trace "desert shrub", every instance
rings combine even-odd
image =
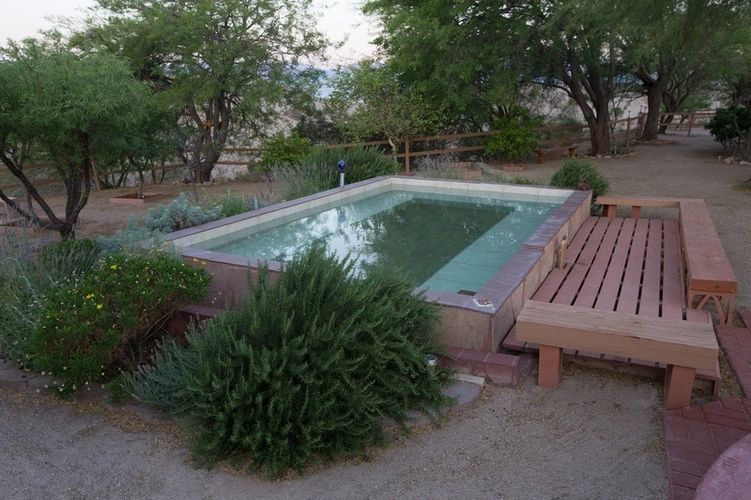
[[[188,423],[195,457],[206,466],[226,457],[251,457],[253,465],[275,476],[290,468],[299,470],[318,457],[335,457],[340,454],[363,453],[367,446],[383,441],[385,416],[403,422],[407,409],[441,405],[444,400],[441,390],[447,374],[440,368],[426,366],[425,355],[439,350],[434,334],[439,308],[413,294],[413,285],[400,276],[374,271],[364,278],[355,276],[352,260],[338,260],[317,247],[287,265],[274,285],[264,271],[241,310],[229,312],[188,334],[186,346],[169,340],[153,364],[128,377],[129,390],[138,399],[184,419]]]
[[[717,142],[721,143],[726,150],[732,152],[738,151],[751,130],[751,110],[741,107],[719,108],[706,126]]]
[[[177,198],[167,203],[159,205],[149,210],[142,221],[144,228],[148,231],[158,231],[163,233],[167,233],[217,220],[221,217],[221,206],[216,206],[208,208],[193,200],[185,193],[181,193]]]
[[[293,133],[292,135],[286,136],[282,133],[278,133],[264,141],[260,160],[256,166],[257,170],[267,171],[273,167],[284,167],[297,165],[311,150],[313,146],[309,139],[305,138]]]
[[[214,207],[219,207],[219,218],[224,218],[229,217],[250,211],[252,209],[251,204],[251,200],[246,196],[241,194],[237,195],[232,194],[228,191],[225,195],[213,202]]]
[[[0,316],[0,351],[24,366],[29,362],[29,343],[37,327],[41,313],[42,303],[49,290],[60,283],[78,280],[95,268],[98,251],[92,242],[87,240],[70,240],[57,243],[50,243],[37,252],[29,240],[3,234],[0,238]]]
[[[586,160],[575,158],[571,158],[564,161],[562,167],[555,172],[551,179],[550,186],[573,189],[584,190],[592,190],[593,201],[598,197],[605,194],[609,190],[609,185],[607,181],[598,171],[592,163]]]
[[[65,240],[44,246],[38,253],[39,265],[49,270],[60,278],[69,277],[73,275],[77,276],[81,276],[95,268],[99,255],[99,249],[94,241],[87,239],[78,239],[74,240]]]
[[[534,129],[537,124],[525,113],[512,113],[496,119],[493,127],[499,131],[485,141],[485,152],[490,155],[495,156],[499,155],[512,161],[518,161],[524,158],[532,152],[540,140]]]
[[[124,228],[110,235],[102,236],[97,237],[95,241],[98,248],[102,255],[127,254],[141,254],[149,248],[160,248],[163,250],[174,250],[173,248],[164,246],[162,242],[164,233],[154,230],[150,230],[137,223],[135,220],[131,220]]]
[[[338,186],[339,173],[336,167],[339,160],[344,159],[348,165],[345,181],[349,184],[379,176],[395,174],[399,169],[399,164],[392,158],[385,156],[382,151],[377,148],[367,147],[357,147],[328,149],[320,146],[312,149],[310,153],[301,160],[299,167],[272,168],[271,173],[272,179],[285,185],[285,198],[290,199],[301,197]]]
[[[185,303],[202,299],[206,293],[210,277],[202,270],[192,268],[171,256],[157,251],[146,255],[114,255],[103,258],[99,263],[98,269],[81,280],[54,285],[43,298],[38,325],[28,345],[32,366],[38,370],[53,375],[62,394],[68,394],[89,383],[99,382],[113,376],[121,369],[128,370],[144,362],[161,326],[178,307]]]

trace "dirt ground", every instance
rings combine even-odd
[[[196,470],[190,463],[189,454],[167,424],[162,429],[146,429],[128,419],[107,417],[97,410],[0,391],[1,485],[0,498],[304,498],[664,498],[666,494],[664,455],[661,441],[659,384],[609,373],[574,368],[568,371],[559,390],[549,391],[539,388],[530,377],[519,388],[487,387],[481,399],[469,408],[458,410],[437,428],[429,426],[373,452],[372,460],[319,467],[305,476],[275,481],[221,467],[214,471]]]
[[[667,489],[661,422],[661,383],[610,372],[568,368],[560,388],[549,392],[534,385],[535,377],[527,377],[518,388],[487,387],[480,402],[451,414],[439,428],[427,427],[374,452],[371,461],[322,466],[303,477],[274,481],[221,468],[212,471],[196,470],[190,463],[189,454],[170,424],[155,427],[99,411],[43,398],[0,392],[0,498],[488,498],[665,498]],[[610,181],[612,193],[706,198],[714,220],[742,287],[740,303],[748,307],[751,278],[751,255],[747,250],[747,224],[751,217],[751,192],[740,190],[739,185],[751,176],[751,166],[726,165],[716,159],[720,151],[707,135],[689,138],[673,137],[675,144],[639,146],[634,157],[596,160],[598,166]],[[82,215],[80,231],[82,235],[105,234],[125,224],[130,216],[143,214],[146,209],[112,205],[107,201],[112,192],[96,193]],[[545,183],[560,162],[552,161],[543,165],[528,165],[523,175]],[[209,193],[250,192],[266,187],[249,184],[223,184],[208,188]],[[167,186],[158,190],[176,193],[184,186]]]

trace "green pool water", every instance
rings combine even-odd
[[[403,273],[423,287],[441,291],[479,290],[549,215],[559,203],[515,201],[496,198],[413,191],[390,190],[332,207],[323,206],[314,212],[303,212],[292,219],[282,220],[270,227],[263,226],[241,230],[195,245],[200,248],[225,253],[279,261],[289,260],[311,243],[321,241],[331,251],[341,256],[349,254],[356,258],[358,270],[366,272],[374,266],[384,266],[388,269]]]

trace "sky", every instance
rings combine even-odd
[[[361,0],[314,0],[314,9],[319,15],[319,28],[333,42],[345,42],[341,47],[329,50],[327,67],[334,67],[338,65],[351,63],[373,54],[376,49],[368,42],[375,36],[377,29],[375,21],[364,16],[360,10]],[[9,38],[17,40],[29,36],[33,36],[41,29],[50,29],[58,20],[66,18],[81,19],[86,15],[86,9],[94,5],[94,0],[0,0],[0,44],[4,44],[5,40]]]

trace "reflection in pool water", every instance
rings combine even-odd
[[[358,269],[364,272],[376,265],[403,272],[417,283],[431,289],[454,292],[464,289],[477,290],[492,277],[557,205],[553,203],[510,201],[495,198],[392,190],[315,213],[301,214],[300,218],[265,229],[249,228],[197,245],[202,248],[224,253],[281,261],[288,260],[312,242],[322,241],[329,250],[341,256],[349,254],[356,257]]]

